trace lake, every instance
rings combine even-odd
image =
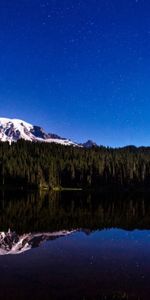
[[[140,193],[133,194],[125,193],[87,193],[83,192],[41,193],[30,193],[19,191],[2,191],[0,195],[0,265],[0,299],[98,299],[139,299],[148,300],[150,293],[150,206],[149,195]]]

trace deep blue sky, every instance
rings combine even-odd
[[[83,141],[90,138],[101,144],[112,146],[121,146],[126,144],[145,145],[150,145],[150,1],[145,0],[11,0],[0,0],[0,116],[20,118],[37,125],[42,125],[48,132],[54,132],[77,141]]]

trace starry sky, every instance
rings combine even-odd
[[[62,136],[67,137],[79,142],[91,139],[100,144],[116,147],[129,144],[140,145],[150,145],[150,1],[145,0],[11,0],[0,0],[0,116],[23,119],[33,124],[40,125],[50,132],[54,132]]]

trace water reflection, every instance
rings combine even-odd
[[[31,249],[39,246],[42,242],[47,241],[54,240],[58,238],[66,236],[74,232],[75,231],[61,231],[49,233],[31,233],[20,235],[19,235],[15,232],[11,232],[11,230],[8,230],[8,232],[0,232],[0,255],[15,254],[13,255],[20,254]]]
[[[106,228],[122,228],[130,230],[135,229],[150,229],[150,204],[149,195],[141,195],[115,194],[111,193],[101,194],[92,193],[90,194],[79,192],[45,193],[40,194],[38,193],[14,193],[4,192],[0,196],[0,230],[7,232],[10,227],[12,231],[14,231],[20,234],[31,232],[49,232],[61,230],[70,230],[80,228],[90,230],[94,230]]]
[[[135,194],[93,193],[73,192],[51,193],[31,193],[7,192],[0,195],[0,264],[0,299],[29,299],[33,298],[38,299],[73,299],[77,300],[104,299],[125,299],[148,300],[150,293],[150,244],[150,206],[149,195],[143,194]],[[20,254],[21,255],[4,255],[7,254]]]

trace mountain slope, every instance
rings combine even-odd
[[[79,145],[68,139],[59,137],[58,135],[46,133],[43,128],[39,127],[40,126],[35,126],[22,120],[16,119],[0,118],[0,141],[4,142],[7,141],[10,143],[18,141],[19,139],[23,139],[29,141],[35,141],[52,143],[52,142],[64,145],[68,145],[77,146]]]

